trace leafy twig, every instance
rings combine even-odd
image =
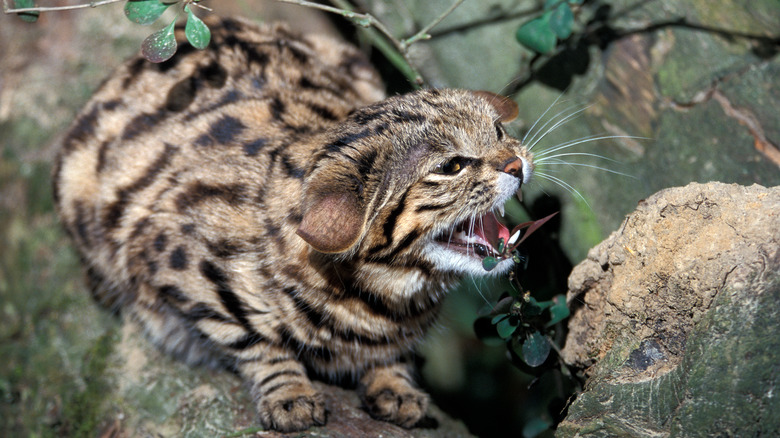
[[[466,0],[457,0],[453,5],[441,14],[439,16],[413,36],[399,42],[404,51],[412,44],[419,40],[426,40],[431,38],[430,30],[437,25],[453,12],[456,8]]]
[[[388,30],[385,25],[370,14],[355,12],[352,4],[346,0],[331,0],[336,7],[318,4],[305,0],[276,0],[280,2],[305,6],[340,15],[361,27],[364,33],[375,47],[386,56],[391,63],[402,72],[415,87],[423,86],[424,82],[421,74],[414,66],[408,57],[408,50],[411,45],[420,40],[430,39],[429,31],[453,12],[465,0],[456,0],[451,6],[418,32],[407,39],[399,39]]]
[[[70,5],[66,6],[46,7],[16,8],[9,8],[8,0],[3,0],[3,10],[5,14],[16,14],[34,12],[40,12],[61,11],[88,8],[92,8],[127,0],[103,0],[95,1],[85,4]]]

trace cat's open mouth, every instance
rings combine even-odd
[[[497,247],[499,240],[503,238],[503,242],[507,242],[509,238],[509,229],[499,222],[494,211],[489,211],[483,215],[468,219],[455,225],[451,232],[446,232],[436,238],[437,242],[450,250],[459,252],[469,256],[481,258],[488,256],[500,256],[501,252]]]

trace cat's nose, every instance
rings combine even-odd
[[[507,160],[503,165],[501,169],[504,172],[514,176],[518,178],[522,178],[522,173],[523,163],[521,158],[514,157]]]

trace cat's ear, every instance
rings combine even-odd
[[[504,122],[508,122],[515,119],[519,113],[519,109],[517,103],[511,99],[489,91],[480,90],[478,91],[471,91],[472,94],[485,100],[494,108],[499,115],[499,121]]]
[[[302,221],[296,233],[316,250],[325,253],[341,253],[349,250],[355,245],[363,232],[364,222],[364,213],[360,207],[355,196],[349,192],[329,193],[316,197],[304,213]]]

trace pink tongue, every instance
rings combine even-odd
[[[498,221],[494,213],[491,211],[482,216],[480,220],[477,224],[481,221],[482,227],[476,226],[474,233],[491,244],[493,248],[497,250],[499,239],[503,238],[505,245],[510,236],[508,228],[506,227]]]

